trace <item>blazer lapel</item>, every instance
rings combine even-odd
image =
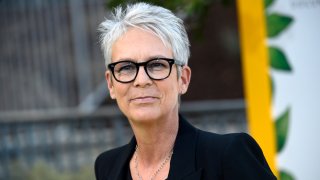
[[[197,138],[198,134],[196,129],[192,126],[181,116],[179,116],[179,127],[178,134],[176,139],[172,158],[170,164],[170,170],[168,178],[168,180],[190,179],[197,180],[195,179],[200,179],[202,171],[201,169],[199,170],[196,169],[196,148]]]
[[[133,153],[134,153],[136,142],[135,138],[133,137],[130,142],[130,143],[126,145],[124,149],[119,156],[119,157],[118,161],[114,164],[114,168],[112,170],[110,174],[112,176],[108,177],[108,178],[112,180],[122,180],[126,179],[127,171],[129,167],[129,163]]]
[[[199,170],[192,173],[188,175],[181,179],[184,180],[200,180],[201,178],[202,173],[202,169],[199,169]]]

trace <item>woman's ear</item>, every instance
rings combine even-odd
[[[115,99],[116,96],[115,95],[113,84],[112,77],[110,76],[112,76],[110,72],[111,71],[106,70],[108,71],[105,71],[105,78],[107,82],[107,87],[108,87],[111,99]]]
[[[179,85],[180,83],[179,92],[181,94],[185,94],[187,91],[190,83],[191,77],[191,70],[189,66],[186,65],[182,67],[180,80]]]

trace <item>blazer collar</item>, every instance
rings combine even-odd
[[[177,137],[175,143],[173,154],[170,165],[170,169],[168,179],[170,180],[183,179],[187,180],[188,179],[200,179],[201,173],[201,169],[197,171],[196,166],[196,147],[198,132],[197,134],[197,129],[195,128],[191,125],[180,115],[179,116],[179,128]]]
[[[177,136],[174,147],[172,158],[170,164],[170,169],[168,177],[168,180],[185,179],[183,180],[194,179],[200,179],[202,169],[196,171],[196,152],[197,134],[197,129],[191,125],[179,114],[179,127]],[[129,143],[125,146],[124,146],[123,150],[120,155],[118,161],[114,165],[111,175],[110,179],[116,179],[114,180],[124,179],[128,172],[129,164],[131,158],[134,152],[136,144],[136,140],[134,136]]]
[[[129,166],[130,160],[135,150],[136,143],[136,139],[133,137],[129,143],[130,144],[125,145],[122,150],[118,157],[119,157],[113,166],[113,168],[110,174],[110,178],[109,176],[108,179],[115,180],[125,180],[127,176],[127,175],[130,171],[129,170]]]

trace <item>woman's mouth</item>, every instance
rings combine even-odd
[[[134,103],[142,104],[153,103],[159,99],[157,97],[149,96],[142,96],[140,97],[136,97],[131,99],[130,101]]]

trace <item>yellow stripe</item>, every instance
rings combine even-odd
[[[264,9],[263,0],[238,0],[237,4],[239,21],[243,69],[244,79],[245,94],[247,106],[247,115],[249,126],[249,132],[254,137],[261,147],[268,162],[270,167],[275,175],[279,177],[276,165],[276,150],[274,124],[271,117],[271,102],[270,91],[271,89],[269,81],[269,65],[268,61],[266,29]]]

